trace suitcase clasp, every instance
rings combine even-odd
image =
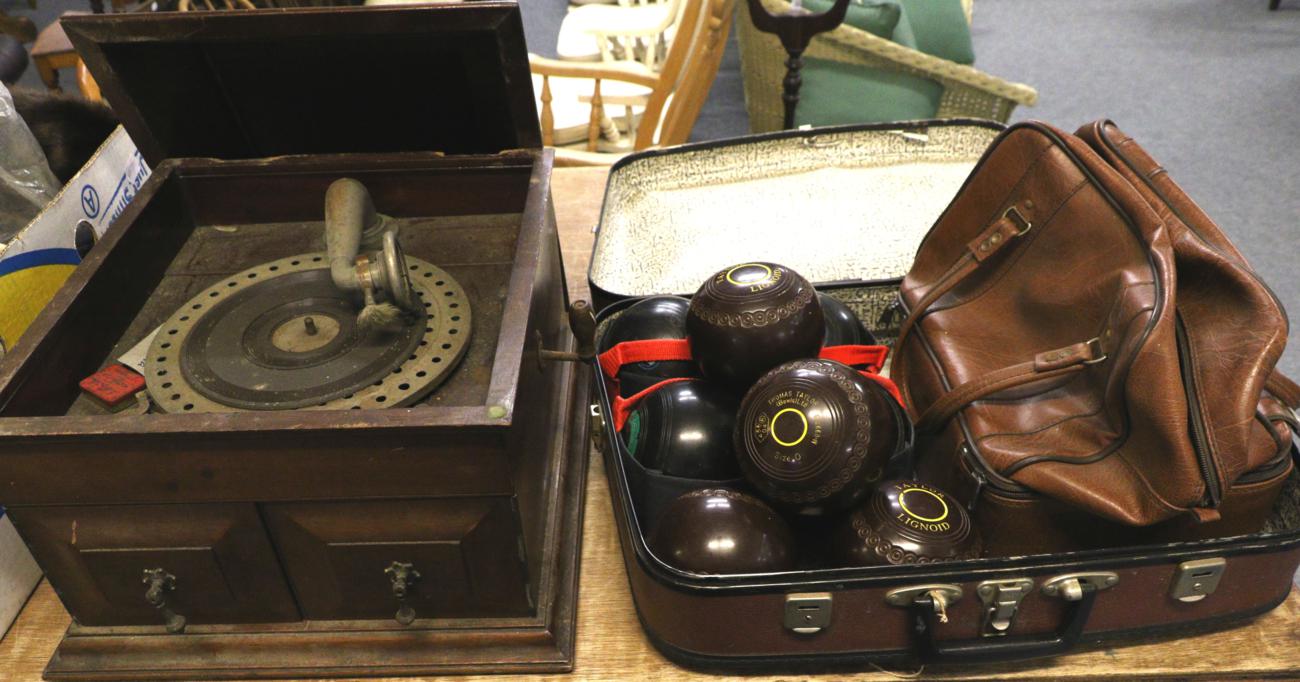
[[[947,608],[961,599],[963,595],[962,589],[959,585],[949,584],[925,584],[894,589],[886,594],[886,602],[892,606],[910,608],[921,603],[924,608],[931,608],[941,623],[948,623]]]
[[[1080,601],[1085,590],[1099,591],[1110,588],[1119,582],[1118,574],[1112,572],[1093,572],[1089,573],[1074,573],[1057,576],[1044,582],[1042,590],[1045,595],[1051,597],[1060,597],[1068,601]]]
[[[784,624],[786,628],[798,634],[814,634],[822,630],[830,625],[832,602],[832,597],[831,593],[793,593],[786,596],[784,612]]]
[[[984,604],[984,618],[981,632],[983,636],[1003,636],[1008,632],[1015,618],[1020,602],[1033,590],[1034,582],[1028,578],[1016,578],[1017,579],[983,581],[976,587],[976,594]]]
[[[1179,564],[1176,570],[1171,589],[1171,596],[1181,602],[1190,603],[1202,600],[1216,590],[1226,567],[1226,560],[1221,557],[1188,561]]]

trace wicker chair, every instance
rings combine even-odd
[[[814,38],[804,56],[911,74],[938,82],[945,88],[936,114],[939,118],[968,117],[1006,122],[1016,105],[1034,105],[1037,100],[1037,90],[1027,85],[1006,81],[973,68],[924,53],[847,25],[843,25]],[[737,3],[737,24],[746,102],[752,132],[767,132],[781,129],[783,122],[782,82],[785,76],[786,53],[775,35],[763,33],[753,27],[746,1]],[[760,0],[769,12],[780,13],[790,10],[791,4],[785,0]],[[968,21],[971,15],[971,0],[963,1]]]

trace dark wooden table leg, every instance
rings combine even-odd
[[[752,21],[759,31],[775,34],[781,42],[788,55],[786,62],[787,73],[783,81],[784,128],[791,129],[795,124],[795,115],[802,83],[801,71],[803,63],[802,55],[813,37],[838,27],[845,18],[849,0],[837,0],[830,10],[816,15],[798,7],[779,15],[770,14],[762,5],[760,0],[747,0]]]
[[[795,113],[799,99],[799,95],[802,83],[801,71],[802,65],[802,50],[789,52],[785,63],[787,71],[783,81],[783,95],[784,111],[783,128],[792,129],[795,125]]]

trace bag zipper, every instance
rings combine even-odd
[[[1217,470],[1209,443],[1197,390],[1196,378],[1192,363],[1192,356],[1183,320],[1180,313],[1175,311],[1175,323],[1178,352],[1184,388],[1188,405],[1189,421],[1189,435],[1206,485],[1207,507],[1217,507],[1222,499]]]
[[[1289,333],[1289,316],[1280,299],[1268,283],[1264,281],[1258,273],[1244,261],[1238,261],[1205,237],[1193,222],[1186,219],[1182,213],[1157,185],[1152,180],[1139,170],[1137,166],[1121,148],[1103,131],[1099,136],[1110,150],[1155,194],[1163,201],[1165,205],[1203,245],[1226,260],[1234,264],[1248,275],[1268,293],[1283,317],[1285,325]]]

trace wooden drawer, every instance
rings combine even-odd
[[[38,507],[9,510],[11,517],[72,616],[83,625],[165,625],[167,611],[180,615],[186,624],[297,621],[299,616],[257,512],[253,504]],[[149,586],[146,572],[159,570],[158,578],[172,577],[158,593],[165,607],[152,605],[145,596]],[[181,623],[172,617],[173,628]]]
[[[394,594],[393,577],[388,569],[396,563],[409,565],[420,577],[408,587],[405,602],[418,618],[521,616],[531,612],[517,515],[509,497],[494,496],[378,502],[275,504],[264,506],[264,515],[306,619],[393,619],[402,605]]]

